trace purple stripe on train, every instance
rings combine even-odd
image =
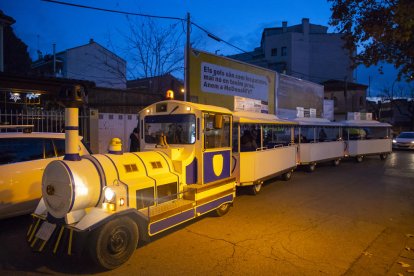
[[[160,221],[154,223],[150,225],[149,233],[152,235],[162,231],[185,221],[191,219],[195,217],[194,209],[190,209],[190,210],[183,212],[179,214]]]
[[[197,158],[194,158],[192,162],[187,166],[186,167],[186,183],[189,184],[193,184],[197,183]]]
[[[233,201],[233,193],[222,198],[220,198],[216,200],[203,205],[196,208],[196,212],[200,214],[204,214],[204,213],[208,212],[217,208],[224,203]]]

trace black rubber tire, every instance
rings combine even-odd
[[[363,160],[363,156],[361,155],[357,156],[356,155],[355,159],[357,163],[361,163]]]
[[[339,166],[341,160],[340,159],[336,159],[332,161],[332,165],[336,167],[337,166]]]
[[[312,163],[308,165],[307,170],[309,172],[314,172],[316,168],[316,163]]]
[[[292,175],[292,171],[289,171],[287,172],[282,175],[282,179],[285,181],[289,181],[291,179]]]
[[[117,268],[128,260],[134,252],[138,244],[139,236],[138,226],[133,220],[127,217],[120,217],[122,218],[113,219],[94,231],[89,244],[89,254],[92,260],[102,269],[111,270]]]
[[[382,160],[386,160],[388,156],[388,154],[386,153],[382,153],[384,154],[380,154],[380,159]]]
[[[215,210],[217,216],[221,217],[222,216],[223,216],[228,213],[228,210],[229,212],[231,206],[230,203],[225,203],[220,206],[220,207]]]
[[[262,185],[263,184],[255,184],[251,186],[250,189],[250,194],[252,195],[256,195],[261,191]]]

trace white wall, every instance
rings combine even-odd
[[[69,78],[94,81],[98,87],[126,89],[126,62],[98,44],[93,42],[86,45],[70,49],[67,50],[65,56],[65,77]]]
[[[129,151],[130,141],[129,137],[135,127],[137,127],[138,121],[138,114],[117,114],[103,113],[99,113],[98,128],[98,144],[99,152],[93,152],[96,153],[107,153],[109,143],[112,138],[119,138],[122,140],[123,148],[124,153]]]

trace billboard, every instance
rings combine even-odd
[[[317,117],[322,117],[323,109],[324,91],[324,87],[318,84],[286,75],[278,74],[277,101],[277,115],[283,118],[289,118],[291,119],[296,117],[297,107],[303,107],[305,110],[316,109],[316,118]]]
[[[235,97],[246,98],[259,101],[268,104],[268,112],[274,114],[275,90],[275,86],[276,72],[228,58],[192,49],[189,56],[190,60],[190,100],[194,102],[222,106],[234,110],[239,102]]]
[[[247,111],[259,113],[268,113],[268,103],[264,101],[247,98],[236,96],[234,98],[234,111]]]

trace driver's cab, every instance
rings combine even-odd
[[[141,150],[146,151],[154,149],[164,153],[171,159],[175,171],[182,175],[181,183],[186,184],[209,184],[230,177],[231,163],[231,134],[232,114],[230,110],[219,107],[172,100],[155,103],[140,112],[140,120],[139,124],[140,132],[140,140]]]

